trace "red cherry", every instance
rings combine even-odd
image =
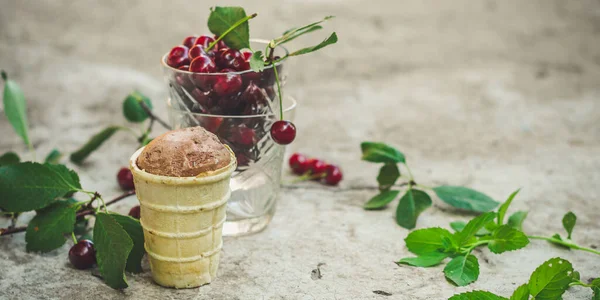
[[[327,165],[324,161],[317,159],[309,159],[308,162],[307,162],[312,175],[319,176],[325,174],[327,169]]]
[[[189,65],[183,65],[177,68],[179,70],[185,71],[189,71]]]
[[[203,120],[201,121],[202,127],[203,127],[208,131],[213,133],[216,134],[220,128],[223,122],[223,118],[221,117],[203,117]]]
[[[123,167],[119,171],[117,175],[117,180],[120,187],[124,190],[134,190],[134,184],[132,172],[127,168]]]
[[[182,43],[183,45],[189,48],[192,48],[195,43],[197,39],[197,37],[195,36],[189,36],[185,38]]]
[[[91,241],[87,240],[81,240],[70,249],[68,254],[69,260],[74,267],[78,269],[85,269],[90,268],[96,263],[95,250]]]
[[[196,88],[192,90],[191,94],[195,101],[206,109],[208,109],[215,105],[212,99],[213,94],[212,91],[203,92],[203,91],[197,88]]]
[[[289,165],[295,174],[301,175],[305,173],[309,170],[308,159],[307,157],[303,155],[298,153],[294,153],[290,158],[289,161]]]
[[[261,105],[266,103],[265,95],[261,89],[253,82],[250,82],[242,94],[242,98],[249,104]]]
[[[249,50],[241,50],[242,58],[243,56],[244,60],[249,61],[249,60],[253,53]]]
[[[338,166],[332,165],[328,165],[327,168],[326,172],[325,183],[329,185],[336,185],[342,180],[343,176],[341,171]]]
[[[217,46],[219,50],[221,49],[228,48],[224,41],[222,40],[221,40],[217,43],[216,47]],[[216,34],[214,37],[214,40],[218,39],[218,37]]]
[[[133,207],[132,207],[129,212],[129,216],[130,216],[136,219],[140,219],[140,206],[138,205]]]
[[[189,64],[188,52],[188,48],[186,46],[180,45],[173,48],[172,48],[167,57],[167,64],[172,67],[177,68],[182,65]]]
[[[231,128],[231,141],[243,147],[248,148],[252,147],[256,142],[256,134],[254,130],[250,128],[246,127],[247,126],[243,124],[238,126]]]
[[[189,72],[200,73],[212,73],[216,71],[216,66],[214,62],[211,58],[206,55],[200,55],[196,57],[195,57],[190,64]]]
[[[198,37],[195,42],[195,45],[200,45],[204,48],[207,48],[214,40],[212,37],[204,35]]]
[[[217,95],[222,96],[230,95],[235,93],[239,91],[242,85],[242,80],[240,75],[236,74],[229,74],[225,75],[222,75],[217,78],[213,87],[213,88]],[[223,69],[219,72],[224,73],[235,72],[235,70],[229,69]]]
[[[244,155],[240,153],[238,153],[236,154],[236,158],[238,166],[238,167],[243,166],[248,166],[250,161],[250,159]]]
[[[201,45],[194,45],[189,51],[189,58],[193,60],[195,58],[201,55],[204,55],[209,56],[205,51],[203,46]]]
[[[286,145],[291,143],[295,139],[296,133],[296,128],[293,123],[289,121],[280,120],[273,123],[270,132],[271,136],[275,142],[282,145]]]

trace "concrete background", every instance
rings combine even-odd
[[[582,245],[600,247],[600,158],[600,2],[589,0],[487,1],[269,0],[243,3],[247,11],[260,13],[251,24],[251,36],[271,38],[285,29],[336,14],[325,31],[295,43],[296,47],[322,39],[329,29],[339,32],[339,44],[292,62],[286,92],[300,98],[296,121],[299,131],[297,139],[288,149],[316,156],[341,165],[346,179],[336,189],[309,182],[285,187],[276,216],[267,230],[251,237],[226,238],[218,280],[206,287],[188,290],[163,289],[152,283],[149,272],[128,276],[130,288],[115,292],[88,271],[73,270],[67,262],[68,245],[45,255],[25,252],[24,234],[0,238],[0,299],[377,299],[444,299],[455,293],[482,288],[508,297],[542,261],[557,255],[570,260],[585,280],[600,276],[600,258],[591,254],[563,250],[535,240],[526,249],[495,256],[485,249],[476,253],[481,264],[480,280],[467,287],[457,288],[445,282],[441,266],[427,269],[395,266],[394,262],[408,254],[403,241],[408,232],[393,222],[394,204],[384,211],[366,212],[360,206],[375,193],[377,166],[360,161],[359,143],[364,140],[386,141],[405,153],[418,181],[430,185],[442,184],[465,185],[479,189],[500,201],[518,187],[524,188],[512,208],[531,211],[524,226],[527,233],[548,235],[562,231],[560,217],[570,209],[580,217],[573,238]],[[32,137],[40,157],[55,147],[69,153],[107,124],[124,124],[120,101],[135,88],[152,97],[159,115],[166,116],[162,102],[166,95],[158,58],[190,33],[204,33],[209,6],[215,3],[190,1],[24,1],[0,0],[0,67],[23,86],[28,102]],[[137,146],[127,134],[118,134],[79,169],[84,187],[102,192],[106,199],[119,193],[114,176]],[[434,199],[435,205],[421,216],[417,227],[446,226],[451,221],[469,219]],[[28,155],[4,116],[0,118],[0,153],[11,150]],[[588,289],[570,288],[564,299],[591,299]],[[115,208],[125,214],[137,201],[132,197]],[[321,262],[321,280],[311,274]],[[391,296],[375,294],[374,290],[387,291]],[[19,222],[26,223],[32,215],[24,215]]]

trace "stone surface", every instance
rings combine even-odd
[[[550,235],[561,230],[560,217],[570,209],[580,217],[573,238],[582,245],[600,246],[600,190],[597,184],[600,179],[600,104],[600,4],[591,0],[418,1],[298,0],[281,1],[269,0],[245,4],[247,11],[261,14],[252,23],[252,36],[272,37],[287,28],[331,14],[338,16],[326,27],[337,31],[341,42],[329,49],[295,60],[290,67],[287,91],[301,101],[295,120],[300,134],[288,150],[315,155],[342,165],[346,178],[339,188],[327,188],[311,182],[286,187],[273,222],[264,232],[250,237],[226,238],[218,280],[206,287],[188,290],[163,289],[152,283],[149,272],[127,276],[131,287],[121,292],[110,289],[88,271],[72,270],[67,261],[67,246],[47,254],[25,253],[24,234],[0,238],[0,299],[59,299],[82,298],[82,293],[93,299],[444,299],[457,292],[483,288],[508,297],[542,261],[558,255],[570,260],[586,280],[600,275],[599,259],[591,254],[559,249],[535,240],[526,249],[495,256],[485,249],[476,253],[481,264],[480,280],[468,287],[456,288],[444,281],[441,267],[425,269],[395,266],[394,261],[409,255],[402,240],[408,232],[393,222],[394,206],[379,212],[365,212],[360,206],[375,193],[377,166],[360,161],[359,141],[378,140],[393,144],[405,153],[417,180],[428,185],[445,184],[468,185],[501,200],[518,187],[524,188],[512,208],[531,211],[524,229],[530,234]],[[165,95],[158,58],[190,32],[204,33],[209,3],[194,1],[52,1],[0,1],[0,67],[21,84],[28,100],[32,137],[40,158],[55,147],[69,153],[108,123],[126,125],[121,112],[121,100],[134,88],[152,97],[159,116],[167,117],[160,104]],[[119,193],[115,177],[137,145],[133,136],[121,132],[78,168],[84,186],[109,198]],[[423,213],[417,227],[446,226],[450,221],[468,219],[467,215],[455,213],[434,197],[434,207]],[[29,156],[5,118],[0,116],[0,153],[10,150]],[[564,299],[591,299],[588,290],[571,287]],[[137,201],[132,197],[114,208],[124,214]],[[290,47],[302,46],[309,38],[296,40]],[[19,219],[22,224],[32,217],[28,213]],[[388,292],[391,296],[375,294],[376,290]]]

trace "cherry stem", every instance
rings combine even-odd
[[[146,104],[144,101],[139,101],[139,103],[142,108],[150,118],[156,121],[162,125],[165,129],[170,130],[172,129],[167,123],[155,115],[151,110]]]
[[[284,119],[283,112],[283,106],[282,93],[279,78],[277,69],[275,64],[273,61],[272,65],[272,69],[273,68],[277,86],[278,90],[279,103],[280,107],[280,119],[282,120]]]
[[[307,172],[296,179],[291,181],[290,184],[298,183],[301,182],[316,179],[320,179],[326,177],[326,173],[312,175],[310,171]]]
[[[257,16],[257,13],[252,13],[254,14],[245,17],[239,20],[235,23],[206,48],[205,51],[207,52],[212,49],[215,45],[229,33],[239,26],[240,25]]]
[[[74,233],[75,232],[71,232],[71,236],[73,240],[74,244],[77,244],[77,239]]]
[[[27,226],[21,226],[23,227],[8,228],[4,229],[0,227],[0,236],[3,236],[23,232],[27,230]],[[124,193],[105,203],[104,206],[108,206],[118,202],[130,196],[135,195],[135,189]],[[97,211],[92,207],[85,210],[81,211],[76,214],[76,218],[88,215],[93,215]]]

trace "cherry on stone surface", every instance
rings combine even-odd
[[[96,263],[95,250],[92,242],[88,240],[82,240],[70,248],[68,255],[69,260],[74,267],[78,269],[85,269],[90,268]]]
[[[117,175],[117,179],[118,183],[121,188],[122,189],[127,191],[132,190],[134,190],[134,184],[132,172],[128,168],[124,167],[119,170],[119,171]]]
[[[239,91],[242,85],[242,80],[240,74],[229,74],[227,75],[222,75],[217,78],[213,87],[213,88],[217,95],[221,96],[225,96],[233,94]],[[235,72],[235,70],[229,69],[223,69],[219,72],[224,73]]]
[[[296,133],[296,127],[292,122],[283,120],[279,120],[274,123],[271,127],[270,132],[271,136],[275,142],[281,145],[286,145],[291,143],[295,139]]]
[[[138,205],[131,208],[128,215],[134,218],[139,220],[140,218],[140,206]]]
[[[301,175],[305,173],[310,170],[309,169],[308,158],[305,156],[299,153],[293,153],[289,160],[289,165],[294,173]]]
[[[329,185],[336,185],[342,180],[343,176],[341,171],[338,166],[332,165],[328,165],[326,170],[325,183]]]
[[[313,175],[317,176],[325,174],[327,169],[327,165],[324,161],[317,159],[312,158],[308,160],[309,170],[311,171],[311,175]]]
[[[182,43],[183,45],[189,48],[192,48],[195,43],[197,39],[197,37],[195,36],[189,36],[185,38]]]

